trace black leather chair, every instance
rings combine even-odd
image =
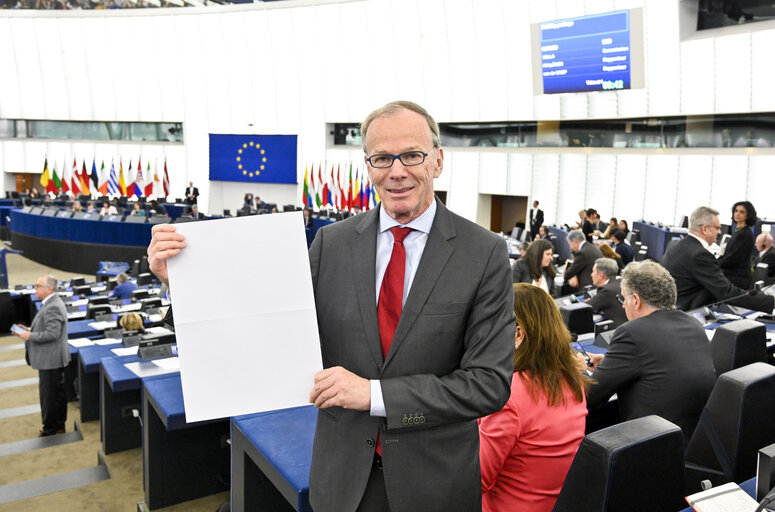
[[[766,362],[766,328],[764,324],[752,320],[742,319],[720,326],[715,332],[711,342],[712,355],[716,374],[720,375],[734,369],[742,367],[755,362]]]
[[[106,313],[111,313],[111,308],[109,304],[101,304],[95,305],[90,303],[87,307],[87,313],[86,318],[91,319],[95,318],[97,314]]]
[[[13,304],[10,292],[0,292],[0,332],[8,332],[16,319],[15,308]]]
[[[134,301],[146,298],[150,295],[149,294],[147,289],[137,289],[132,292],[132,298]]]
[[[581,334],[594,332],[594,326],[593,311],[591,306],[585,303],[578,303],[559,307],[564,322],[571,333]]]
[[[755,476],[758,450],[775,442],[775,367],[760,361],[722,374],[718,379],[702,412],[699,423],[688,444],[686,452],[687,494],[700,491],[700,481],[707,479],[716,485],[731,481],[742,482]]]
[[[680,510],[685,507],[684,478],[683,438],[680,427],[660,417],[653,415],[624,422],[587,435],[582,442],[571,466],[554,507],[553,512],[603,511],[650,511],[659,512]]]

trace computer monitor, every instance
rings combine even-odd
[[[136,215],[128,215],[125,220],[125,222],[130,223],[146,223],[148,219],[147,218],[146,216]]]
[[[723,246],[722,247],[731,239],[731,235],[727,234],[723,234],[721,237],[719,244],[719,246]]]
[[[43,210],[42,215],[45,216],[50,216],[52,217],[57,216],[58,212],[59,214],[59,209],[55,207],[50,207]]]
[[[57,217],[64,218],[71,218],[73,215],[75,213],[69,210],[61,210],[63,211],[58,211],[55,216]]]
[[[84,277],[75,277],[71,278],[70,283],[70,287],[77,286],[81,286],[86,284],[85,279]]]
[[[688,228],[689,226],[689,220],[688,216],[683,216],[680,223],[679,224],[680,227],[684,228]]]

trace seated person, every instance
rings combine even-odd
[[[119,213],[118,212],[115,206],[111,205],[108,201],[104,201],[103,206],[100,211],[100,215],[116,215]]]
[[[623,235],[623,240],[627,238],[625,237],[629,234],[629,230],[627,221],[622,219],[621,221],[620,219],[618,226],[619,226],[619,230],[622,231]]]
[[[511,396],[502,410],[479,420],[483,511],[551,511],[585,432],[587,410],[584,396],[588,382],[579,370],[579,365],[569,345],[571,338],[557,307],[549,296],[535,286],[518,282],[514,287],[515,299],[514,308],[517,321],[515,337],[514,372],[511,385]]]
[[[626,241],[626,234],[621,230],[616,230],[611,235],[611,240],[613,244],[614,251],[620,256],[623,264],[625,266],[634,260],[634,250]]]
[[[552,245],[554,252],[556,252],[556,237],[551,233],[546,225],[543,225],[539,227],[538,233],[535,238],[537,240],[539,239],[548,240]]]
[[[150,206],[151,210],[154,215],[164,216],[168,216],[168,212],[164,206],[155,199],[150,202]]]
[[[596,260],[603,257],[602,252],[592,243],[586,242],[586,238],[583,232],[579,230],[573,230],[568,234],[567,239],[569,247],[574,253],[574,258],[572,264],[564,271],[564,277],[570,286],[575,288],[582,289],[586,286],[592,286],[591,272]]]
[[[720,223],[717,210],[702,206],[692,212],[689,222],[689,235],[671,246],[662,259],[662,263],[674,278],[677,290],[677,307],[682,310],[689,310],[718,301],[730,299],[730,304],[768,313],[772,312],[775,305],[774,297],[766,294],[748,295],[745,290],[734,286],[722,272],[716,259],[707,248],[715,241],[720,231]]]
[[[142,207],[142,206],[139,202],[135,202],[133,206],[131,214],[133,216],[146,216],[146,212]]]
[[[512,272],[513,283],[525,283],[532,284],[543,289],[553,296],[555,289],[554,279],[556,275],[556,271],[553,264],[553,249],[551,243],[546,240],[534,240],[522,254],[521,258],[515,262]]]
[[[197,204],[193,204],[191,207],[191,215],[194,219],[199,220],[204,220],[207,218],[206,217],[203,213],[199,212]]]
[[[599,238],[609,239],[612,232],[619,229],[618,226],[618,222],[616,218],[612,217],[609,222],[604,231],[596,230],[595,233]]]
[[[129,280],[128,274],[121,272],[117,277],[117,286],[112,291],[109,297],[119,299],[128,299],[132,297],[132,292],[138,288],[137,284]]]
[[[616,329],[606,354],[589,354],[594,370],[587,399],[590,408],[598,407],[606,403],[615,392],[618,396],[618,407],[622,422],[654,414],[673,422],[681,428],[686,440],[692,435],[702,410],[714,385],[716,376],[709,343],[704,329],[694,318],[684,312],[675,310],[676,292],[675,282],[668,272],[655,261],[633,262],[624,269],[619,298],[623,303],[628,321]]]
[[[72,211],[75,212],[82,212],[83,210],[80,201],[74,201],[72,207]]]
[[[604,257],[611,259],[616,263],[619,270],[622,270],[625,266],[622,259],[620,255],[616,253],[612,247],[606,243],[600,243],[599,248]]]
[[[775,248],[773,248],[773,237],[768,233],[761,233],[756,239],[755,246],[757,251],[758,251],[752,262],[752,267],[762,263],[766,264],[768,268],[768,280],[766,280],[765,284],[772,284],[775,280]]]
[[[613,326],[617,327],[627,321],[627,317],[623,308],[617,297],[620,292],[620,283],[616,278],[619,272],[616,262],[609,258],[603,258],[596,260],[592,273],[592,280],[597,292],[594,296],[585,302],[590,305],[595,313],[600,313],[604,315],[606,319],[613,321]]]
[[[87,213],[95,213],[96,211],[95,206],[93,202],[89,202],[87,206]]]
[[[134,312],[129,312],[120,317],[119,322],[119,326],[121,326],[125,332],[139,331],[142,332],[144,331],[143,326],[143,321],[141,317],[138,313]]]
[[[309,208],[305,208],[303,211],[304,227],[307,228],[311,229],[313,226],[312,210]]]

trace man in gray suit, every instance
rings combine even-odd
[[[70,360],[70,356],[67,338],[67,315],[64,303],[60,296],[55,293],[57,282],[53,276],[39,277],[35,286],[36,297],[42,301],[41,307],[34,319],[29,330],[17,334],[25,343],[30,366],[39,371],[39,389],[43,427],[40,431],[41,437],[65,432],[65,425],[67,417],[67,406],[64,382],[64,371]]]
[[[479,440],[476,419],[500,410],[510,395],[515,324],[507,248],[500,237],[448,211],[433,195],[433,179],[442,172],[444,157],[437,123],[417,104],[395,101],[370,114],[361,126],[369,176],[381,199],[380,207],[320,229],[309,251],[324,368],[316,377],[309,399],[319,409],[310,476],[310,501],[316,512],[430,510],[465,511],[481,510],[481,481],[478,456]],[[183,238],[166,225],[157,225],[149,251],[151,271],[166,279],[166,259],[184,247]]]

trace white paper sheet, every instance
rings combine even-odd
[[[137,362],[127,363],[123,365],[136,375],[141,378],[172,373],[172,371],[164,369],[150,361],[141,361]]]
[[[187,247],[168,262],[186,415],[189,422],[306,405],[315,373],[322,368],[317,322],[302,212],[243,217],[175,225],[186,238]]]
[[[112,349],[111,352],[118,356],[124,356],[133,355],[137,354],[139,346],[133,346],[131,347],[125,347]]]
[[[87,338],[79,338],[75,339],[72,339],[68,341],[71,346],[78,348],[88,346],[93,346],[94,342],[91,340]]]
[[[146,333],[153,334],[172,334],[173,332],[171,330],[161,326],[154,326],[156,327],[151,327],[146,329]]]
[[[140,303],[132,303],[119,306],[111,306],[111,312],[116,314],[121,313],[140,310],[143,304]]]
[[[94,343],[98,345],[109,345],[114,344],[121,343],[122,339],[110,338],[104,338],[95,340],[94,339]]]
[[[73,306],[73,307],[77,306],[86,305],[89,303],[89,299],[84,298],[84,299],[75,300],[70,302],[69,306]]]
[[[730,511],[743,512],[753,512],[757,507],[758,503],[735,483],[729,483],[685,497],[687,501],[695,511],[704,512],[726,512]]]
[[[103,330],[117,327],[117,322],[115,321],[91,322],[87,325],[92,328],[96,330]]]
[[[166,370],[172,371],[176,371],[180,369],[179,358],[177,357],[168,357],[170,358],[157,359],[150,362]]]

